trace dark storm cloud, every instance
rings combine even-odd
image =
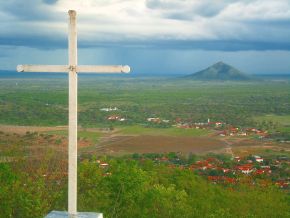
[[[221,51],[233,51],[254,50],[261,50],[259,51],[268,50],[290,50],[290,42],[288,43],[280,43],[252,41],[242,41],[234,40],[232,41],[226,40],[206,41],[190,40],[164,40],[160,41],[157,41],[146,44],[150,47],[153,47],[166,49],[167,48],[187,50],[198,49],[198,50]]]
[[[224,51],[240,51],[255,50],[259,51],[272,50],[290,50],[290,42],[270,42],[231,40],[163,40],[148,40],[121,40],[117,41],[103,40],[93,40],[79,39],[78,44],[79,48],[122,48],[155,49],[164,49],[187,50],[193,50]],[[53,37],[37,34],[39,35],[24,35],[20,37],[18,36],[0,36],[0,45],[22,46],[46,50],[67,48],[67,40],[66,36]]]
[[[6,13],[18,19],[23,22],[24,21],[33,21],[37,20],[40,21],[52,19],[56,19],[57,18],[56,14],[51,7],[41,7],[46,4],[50,5],[55,3],[58,1],[56,0],[11,0],[3,3],[1,3],[0,9]]]
[[[245,41],[231,40],[233,41],[225,40],[206,41],[196,40],[142,40],[132,40],[128,41],[122,41],[116,42],[100,41],[96,42],[88,41],[80,41],[79,46],[83,48],[103,47],[106,48],[128,48],[151,49],[163,49],[186,50],[196,50],[219,51],[240,51],[255,50],[259,51],[274,50],[290,50],[290,42],[285,43],[277,42],[269,42],[249,41]]]
[[[46,50],[55,49],[66,48],[67,46],[67,40],[63,38],[53,38],[45,36],[32,36],[28,35],[20,37],[16,36],[0,36],[0,45],[18,46],[22,46],[40,49]]]

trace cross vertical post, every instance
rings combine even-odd
[[[69,13],[69,35],[68,46],[69,68],[69,131],[68,136],[69,134],[68,163],[68,210],[69,214],[73,215],[77,215],[77,86],[78,76],[76,71],[77,61],[77,40],[76,17],[76,12],[71,10],[67,13]]]
[[[130,73],[130,67],[126,65],[125,66],[119,65],[106,66],[88,65],[77,65],[77,39],[76,16],[76,11],[70,9],[68,13],[69,15],[68,52],[69,61],[68,65],[17,65],[17,72],[33,72],[37,73],[42,72],[57,73],[68,72],[69,76],[69,117],[69,125],[68,130],[69,134],[68,157],[68,212],[53,211],[46,216],[46,218],[66,217],[69,216],[70,218],[85,217],[83,218],[92,217],[96,217],[101,218],[104,216],[100,213],[77,212],[77,142],[77,95],[78,77],[78,73]]]

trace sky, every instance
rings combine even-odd
[[[225,62],[248,74],[290,74],[290,0],[73,0],[6,0],[0,2],[0,69],[14,70],[17,64],[67,64],[68,57],[67,52],[68,10],[77,10],[78,28],[78,63],[92,65],[130,65],[133,74],[189,74],[203,69],[219,61]]]

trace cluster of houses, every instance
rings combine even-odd
[[[218,135],[223,137],[226,136],[241,136],[256,135],[260,137],[258,138],[264,138],[268,136],[269,135],[267,131],[259,130],[255,128],[250,128],[242,129],[235,127],[229,126],[229,127],[219,132],[218,131]]]
[[[176,121],[176,125],[174,125],[178,128],[188,129],[192,128],[199,129],[203,129],[216,128],[220,128],[227,124],[226,123],[218,121],[219,122],[211,122],[209,118],[207,122],[197,122],[191,123],[185,122],[181,122],[181,120],[177,118]]]
[[[243,129],[229,125],[224,122],[219,121],[213,122],[208,119],[207,122],[183,122],[180,118],[176,118],[174,123],[172,126],[177,128],[186,129],[214,129],[216,130],[221,129],[223,130],[217,132],[217,135],[224,137],[225,136],[241,136],[256,135],[260,137],[258,138],[263,138],[268,136],[268,132],[254,128],[249,128]],[[164,123],[170,123],[170,120],[160,119],[162,118],[156,117],[150,117],[146,119],[148,120],[146,121],[157,124]]]
[[[207,159],[202,161],[198,161],[194,164],[192,164],[189,168],[193,170],[217,170],[225,174],[229,173],[236,174],[243,173],[241,174],[246,174],[248,175],[252,173],[257,174],[269,173],[270,175],[271,171],[270,166],[261,166],[262,170],[258,170],[255,168],[252,160],[244,164],[239,164],[232,168],[227,168],[223,167],[223,163],[213,158],[209,158]],[[258,156],[254,156],[257,157],[256,162],[261,163],[260,160],[264,160]],[[236,157],[236,160],[238,160],[238,157]]]
[[[277,177],[277,169],[281,168],[281,164],[286,164],[290,165],[290,159],[286,157],[282,158],[279,157],[269,162],[269,160],[265,161],[261,156],[255,155],[242,158],[237,156],[232,160],[232,164],[226,164],[221,160],[214,157],[209,157],[203,160],[198,160],[191,164],[180,163],[180,159],[178,157],[170,158],[165,155],[157,157],[152,157],[152,159],[156,164],[165,163],[170,168],[178,168],[182,170],[189,170],[207,178],[207,180],[213,183],[226,184],[235,184],[239,183],[242,175],[244,175],[248,178],[255,178],[262,175],[269,180],[272,176]],[[273,183],[279,187],[284,189],[288,189],[290,184],[290,177],[286,178],[282,178],[274,180],[273,179]],[[96,160],[98,166],[104,171],[103,176],[108,176],[112,174],[109,171],[109,163],[100,160]],[[140,156],[139,161],[146,160],[146,158]]]
[[[214,164],[219,162],[213,162],[208,159],[203,163],[202,170],[212,169],[221,170],[223,173],[223,175],[217,176],[208,175],[208,180],[214,182],[229,183],[233,183],[237,182],[239,178],[238,175],[242,174],[250,176],[254,178],[258,176],[263,175],[269,178],[277,169],[281,168],[281,164],[284,163],[290,165],[289,159],[279,160],[273,160],[270,164],[268,160],[266,165],[264,158],[258,155],[254,155],[247,158],[242,158],[238,156],[234,158],[235,164],[230,168],[223,168],[222,165]],[[288,188],[290,183],[290,178],[286,178],[278,180],[274,182],[278,187],[283,188]],[[237,177],[233,178],[226,175],[230,173],[233,175],[237,175]],[[196,163],[199,164],[201,163]]]
[[[175,125],[174,126],[178,127],[176,128],[189,129],[193,129],[191,128],[198,129],[208,129],[213,127],[216,128],[220,127],[224,124],[226,123],[220,122],[216,122],[204,123],[200,122],[196,122],[194,123],[178,123]]]
[[[184,129],[212,129],[217,130],[217,135],[222,137],[229,136],[242,136],[255,135],[261,138],[269,137],[267,136],[269,135],[267,131],[260,130],[256,128],[247,128],[243,129],[241,128],[235,127],[224,122],[218,121],[213,122],[208,118],[207,122],[186,122],[181,119],[182,118],[177,118],[173,121],[167,119],[163,119],[159,117],[149,117],[145,119],[147,122],[155,124],[172,124],[173,127]],[[118,121],[123,122],[128,120],[120,115],[118,115],[114,114],[116,115],[112,115],[105,117],[109,121]],[[106,108],[101,108],[100,111],[106,112],[110,112],[119,111],[120,109],[116,107],[110,107]]]
[[[256,155],[247,157],[243,158],[236,156],[233,160],[231,167],[224,165],[223,161],[216,158],[211,157],[204,160],[200,160],[190,165],[180,165],[172,164],[170,159],[166,157],[155,158],[155,161],[161,163],[169,163],[168,167],[173,168],[187,169],[196,172],[201,175],[205,176],[211,182],[216,183],[229,184],[233,184],[238,183],[241,176],[242,175],[248,176],[248,178],[254,178],[262,175],[269,179],[272,176],[276,177],[276,171],[281,167],[282,163],[290,165],[290,161],[289,158],[278,158],[275,160],[271,160],[271,165],[268,160],[266,162],[263,157]],[[285,189],[289,188],[290,182],[290,177],[281,179],[275,181],[274,184],[281,188]]]

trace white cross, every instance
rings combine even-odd
[[[77,215],[77,73],[83,73],[81,72],[92,73],[130,73],[130,66],[101,66],[87,65],[77,66],[77,39],[76,16],[76,11],[72,10],[68,10],[69,18],[69,32],[68,36],[69,40],[68,44],[69,52],[69,65],[17,65],[17,71],[20,72],[69,72],[69,147],[68,151],[69,155],[68,170],[68,213],[71,215]]]

